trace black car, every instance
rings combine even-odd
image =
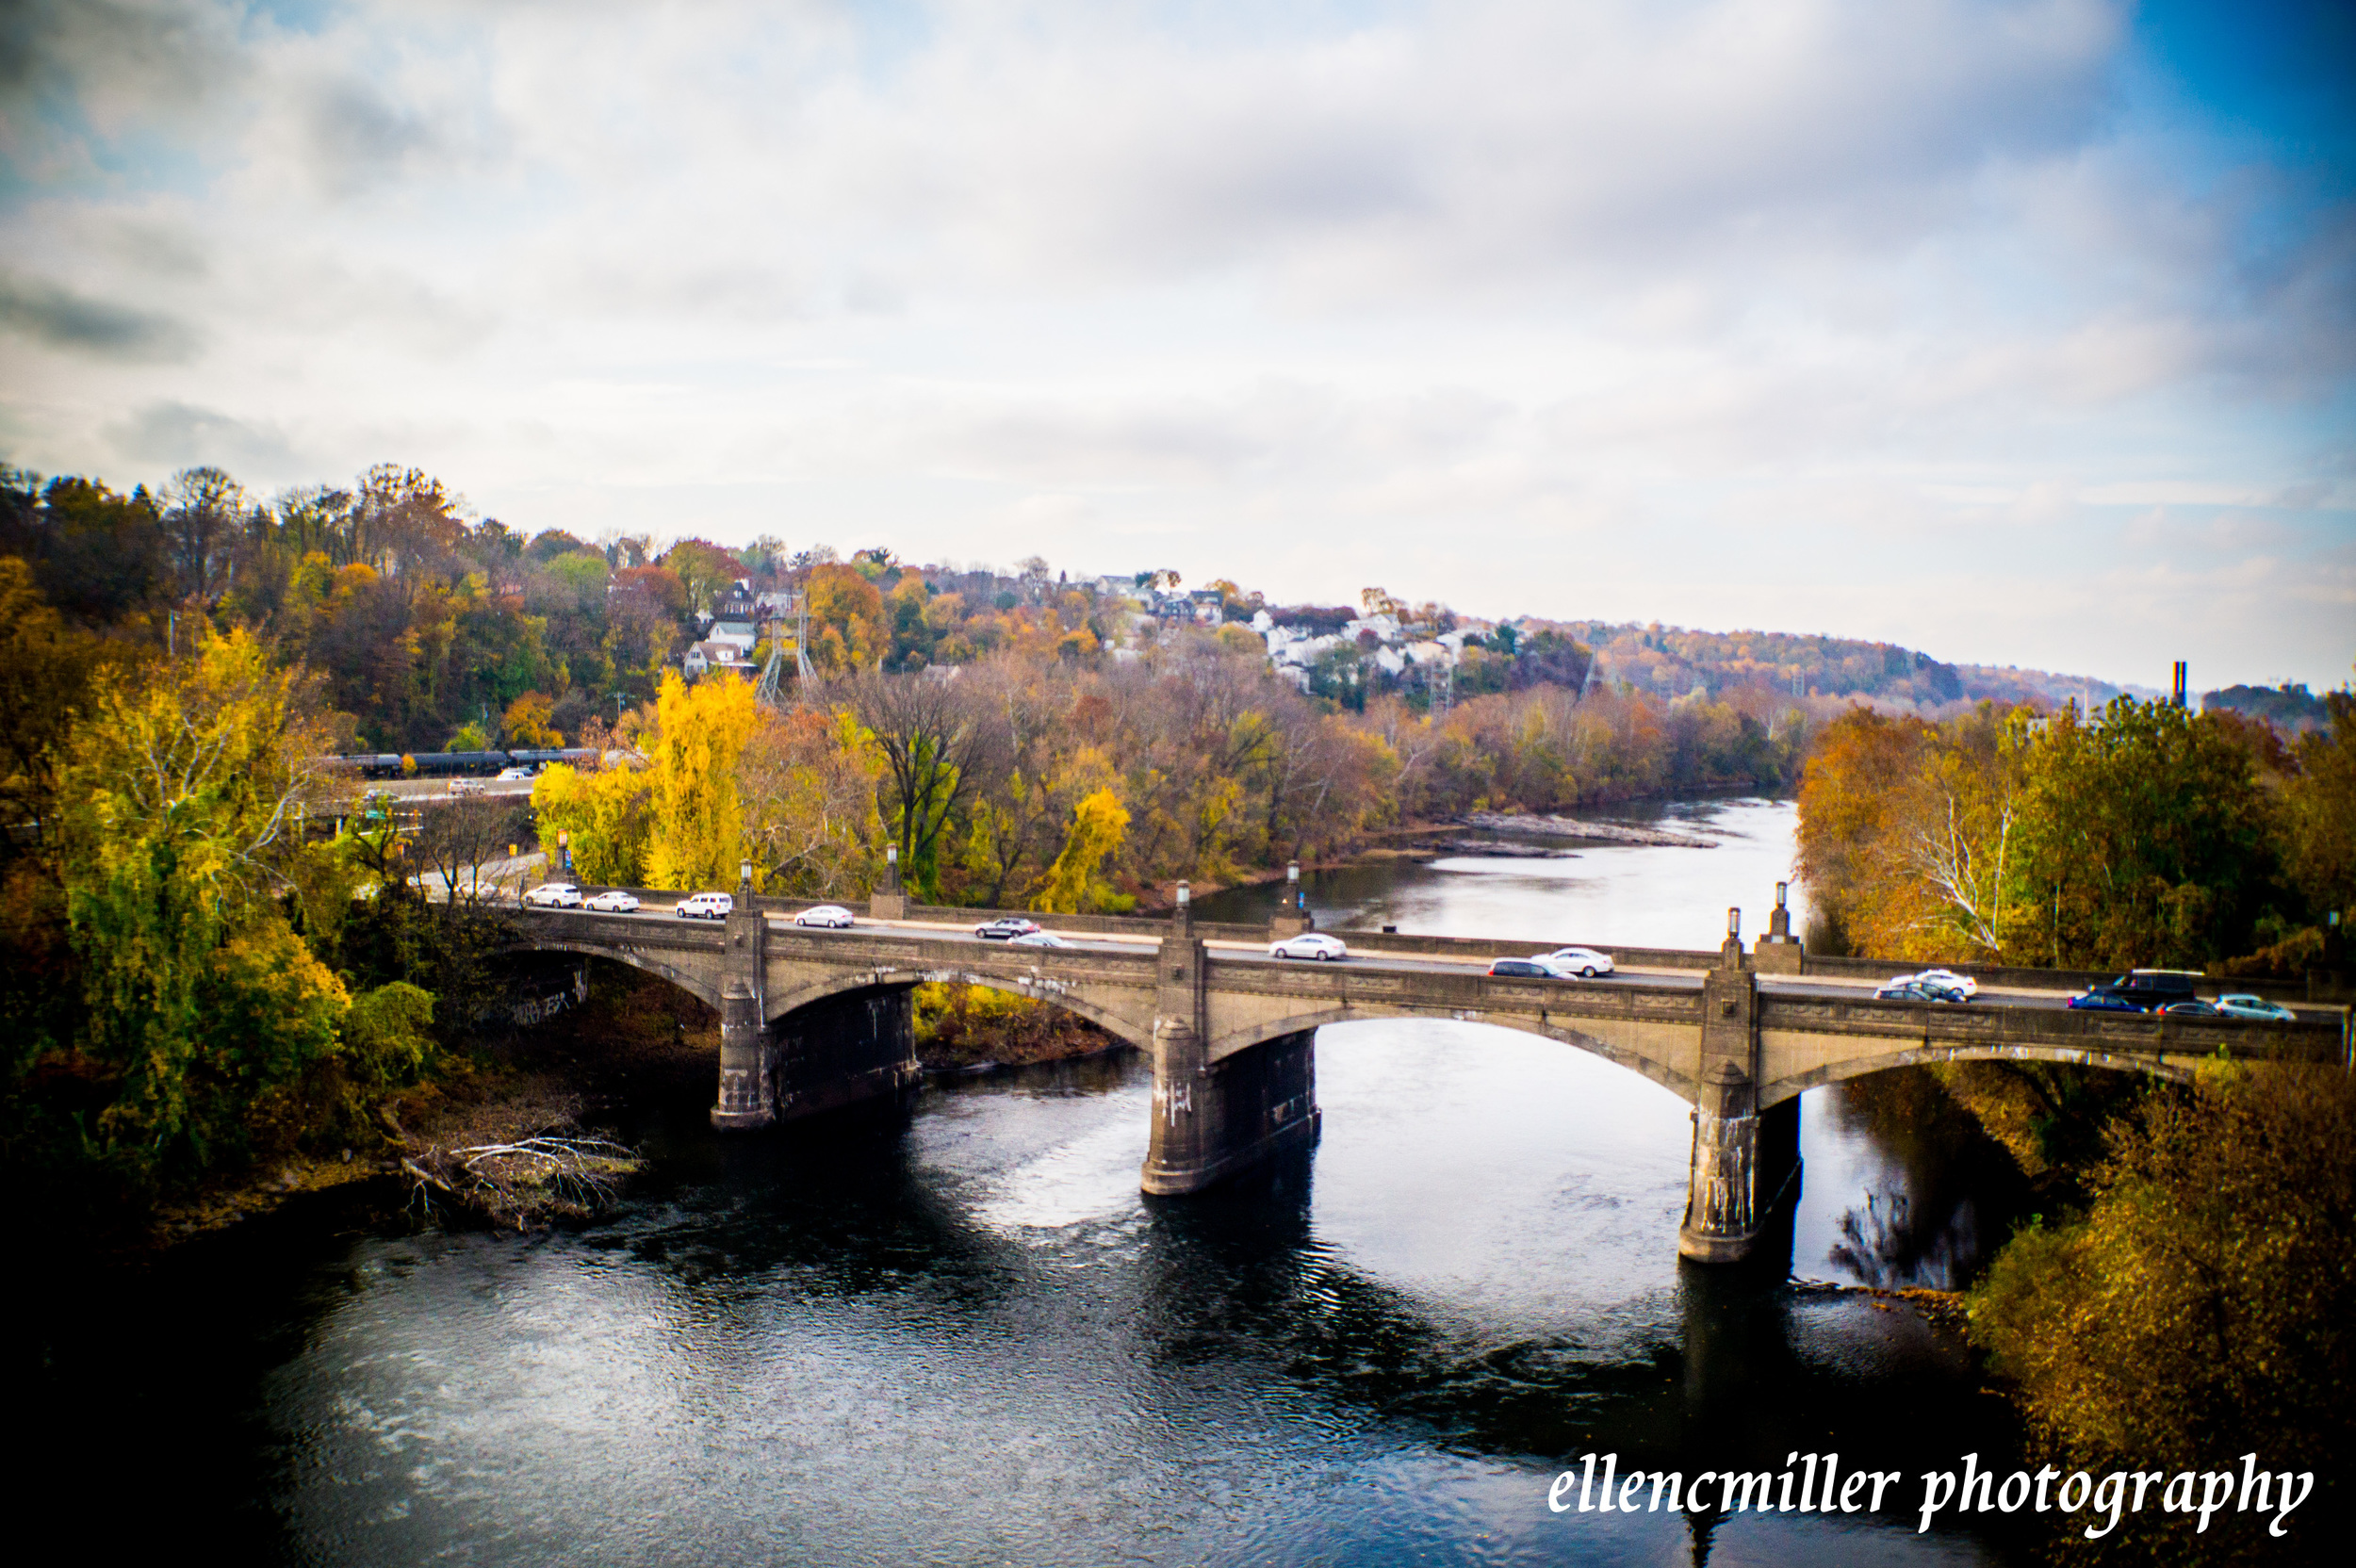
[[[2155,1010],[2173,1003],[2193,1000],[2196,982],[2202,977],[2193,972],[2156,970],[2135,970],[2090,988],[2095,992],[2115,997],[2143,1010]]]
[[[1029,935],[1042,929],[1037,923],[1018,917],[1009,916],[993,920],[977,926],[974,933],[979,938],[990,940],[1008,940],[1016,937]]]
[[[1874,1000],[1903,1000],[1952,1004],[1967,1003],[1972,999],[1959,988],[1926,980],[1917,978],[1886,984],[1874,991]]]
[[[2111,1011],[2139,1013],[2145,1010],[2135,1002],[2103,988],[2096,988],[2071,997],[2065,1005],[2071,1010]]]

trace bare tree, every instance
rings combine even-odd
[[[861,724],[874,735],[886,763],[887,829],[899,844],[902,863],[915,873],[934,863],[940,841],[958,802],[973,792],[1002,746],[1004,723],[985,694],[964,692],[962,682],[868,672],[839,687]]]
[[[199,466],[179,471],[167,486],[164,520],[169,560],[180,596],[209,599],[221,589],[246,511],[245,491],[229,474],[216,467]]]
[[[438,877],[451,909],[483,904],[497,889],[483,886],[482,867],[505,858],[510,844],[519,844],[525,826],[514,803],[505,798],[473,795],[426,805],[416,841],[416,852],[431,875]]]

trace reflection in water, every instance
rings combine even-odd
[[[2010,1447],[1998,1407],[1974,1394],[1965,1354],[1909,1313],[1787,1284],[1782,1267],[1704,1269],[1675,1259],[1690,1127],[1683,1102],[1636,1075],[1548,1040],[1456,1023],[1402,1021],[1326,1029],[1317,1043],[1325,1141],[1235,1184],[1184,1200],[1140,1197],[1151,1074],[1134,1054],[936,1085],[904,1125],[801,1127],[775,1138],[714,1139],[696,1102],[648,1110],[652,1175],[612,1221],[575,1234],[323,1238],[265,1271],[233,1249],[185,1253],[158,1279],[116,1283],[74,1307],[31,1410],[60,1439],[54,1494],[91,1511],[122,1473],[142,1477],[142,1513],[184,1534],[242,1527],[247,1557],[327,1562],[1368,1563],[1945,1562],[1998,1560],[1983,1540],[1912,1533],[1906,1519],[1548,1513],[1548,1479],[1590,1449],[1634,1469],[1779,1468],[1793,1449],[1912,1473]],[[1856,1273],[1911,1257],[1970,1266],[1952,1217],[1981,1190],[1949,1170],[1955,1130],[1906,1085],[1806,1097],[1806,1195],[1770,1252],[1809,1273],[1849,1245]],[[1883,1191],[1906,1197],[1906,1242],[1860,1243]],[[1450,873],[1403,868],[1445,889]]]
[[[1938,1086],[1930,1069],[1906,1068],[1868,1075],[1811,1094],[1810,1103],[1827,1113],[1803,1124],[1815,1135],[1805,1154],[1853,1173],[1839,1186],[1838,1205],[1803,1203],[1801,1226],[1808,1245],[1798,1256],[1804,1275],[1819,1257],[1836,1277],[1876,1287],[1955,1289],[1971,1282],[2004,1235],[1983,1231],[1988,1216],[2004,1224],[2025,1209],[2029,1193],[2015,1166]]]

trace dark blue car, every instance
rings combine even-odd
[[[2066,1005],[2072,1010],[2102,1010],[2139,1013],[2145,1010],[2136,1004],[2111,992],[2096,990],[2072,996]]]

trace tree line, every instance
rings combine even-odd
[[[1361,674],[1339,692],[1305,691],[1272,669],[1254,615],[1343,626],[1361,610],[1278,605],[1222,581],[1207,624],[1155,613],[1176,573],[1073,581],[1035,556],[1007,571],[811,547],[513,531],[416,468],[380,465],[351,482],[254,498],[220,469],[187,469],[156,490],[0,470],[0,1000],[17,1018],[0,1091],[0,1157],[69,1213],[298,1151],[365,1144],[401,1092],[463,1069],[470,1039],[502,986],[475,874],[511,842],[562,839],[583,880],[728,887],[746,859],[766,890],[852,897],[875,886],[892,850],[920,898],[1064,911],[1133,908],[1181,877],[1210,884],[1348,853],[1377,833],[1473,808],[1550,810],[1698,788],[1773,788],[1794,776],[1818,711],[1764,688],[1675,701],[1588,686],[1586,649],[1557,635],[1476,641],[1462,689],[1388,678],[1360,645]],[[345,753],[562,743],[612,756],[613,766],[545,772],[528,811],[482,800],[440,805],[405,834],[328,760]],[[685,680],[677,657],[712,611],[744,591],[791,593],[808,612],[810,674],[766,704],[741,675]],[[1451,626],[1447,608],[1382,598],[1405,625]]]

